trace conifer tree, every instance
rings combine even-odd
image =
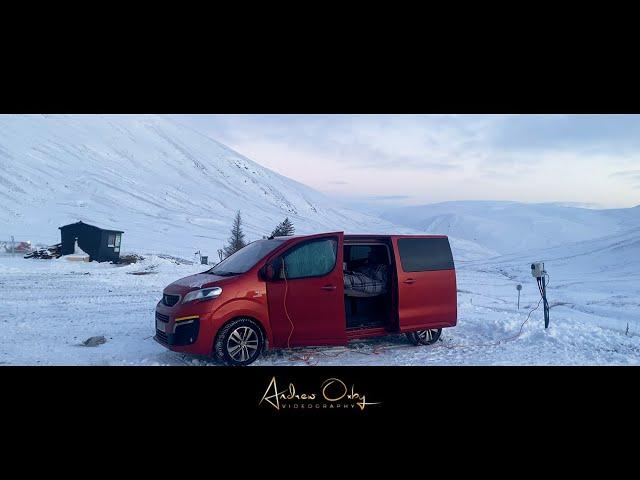
[[[284,221],[279,224],[273,231],[271,235],[272,237],[283,236],[290,236],[295,233],[295,229],[291,221],[286,217]]]
[[[241,212],[237,211],[231,232],[231,235],[226,246],[223,248],[224,252],[225,258],[231,255],[245,246],[247,245],[244,239],[244,234],[242,230],[242,223]]]

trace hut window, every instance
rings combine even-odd
[[[120,246],[121,242],[121,234],[117,234],[115,240],[115,246],[118,247]]]
[[[108,239],[108,247],[114,247],[115,245],[115,241],[116,235],[114,234],[109,234]]]

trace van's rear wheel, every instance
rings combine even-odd
[[[264,338],[260,327],[252,320],[248,318],[239,318],[230,322],[221,329],[216,338],[214,346],[214,355],[217,360],[227,365],[234,366],[248,365],[254,362],[262,353],[264,346]]]
[[[407,338],[415,345],[431,345],[438,341],[441,337],[442,329],[428,329],[414,332],[410,332],[406,334]]]

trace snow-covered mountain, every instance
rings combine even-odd
[[[598,210],[591,208],[583,208],[553,204],[527,204],[515,202],[465,201],[456,201],[422,206],[398,207],[386,210],[381,216],[386,220],[427,233],[438,232],[479,244],[497,254],[528,251],[557,246],[582,241],[587,241],[623,232],[640,225],[640,208]]]
[[[261,238],[288,215],[299,234],[338,229],[353,233],[399,231],[391,223],[373,216],[342,208],[319,192],[265,168],[214,140],[165,116],[147,115],[1,115],[0,120],[0,241],[12,235],[17,239],[48,244],[59,242],[59,226],[80,220],[103,227],[124,230],[123,250],[188,255],[199,249],[213,257],[226,239],[236,210],[242,211],[247,241]]]

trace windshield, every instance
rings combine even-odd
[[[259,240],[251,243],[233,254],[206,272],[212,274],[226,276],[244,273],[251,269],[256,263],[282,244],[283,240],[272,239],[268,240]]]

